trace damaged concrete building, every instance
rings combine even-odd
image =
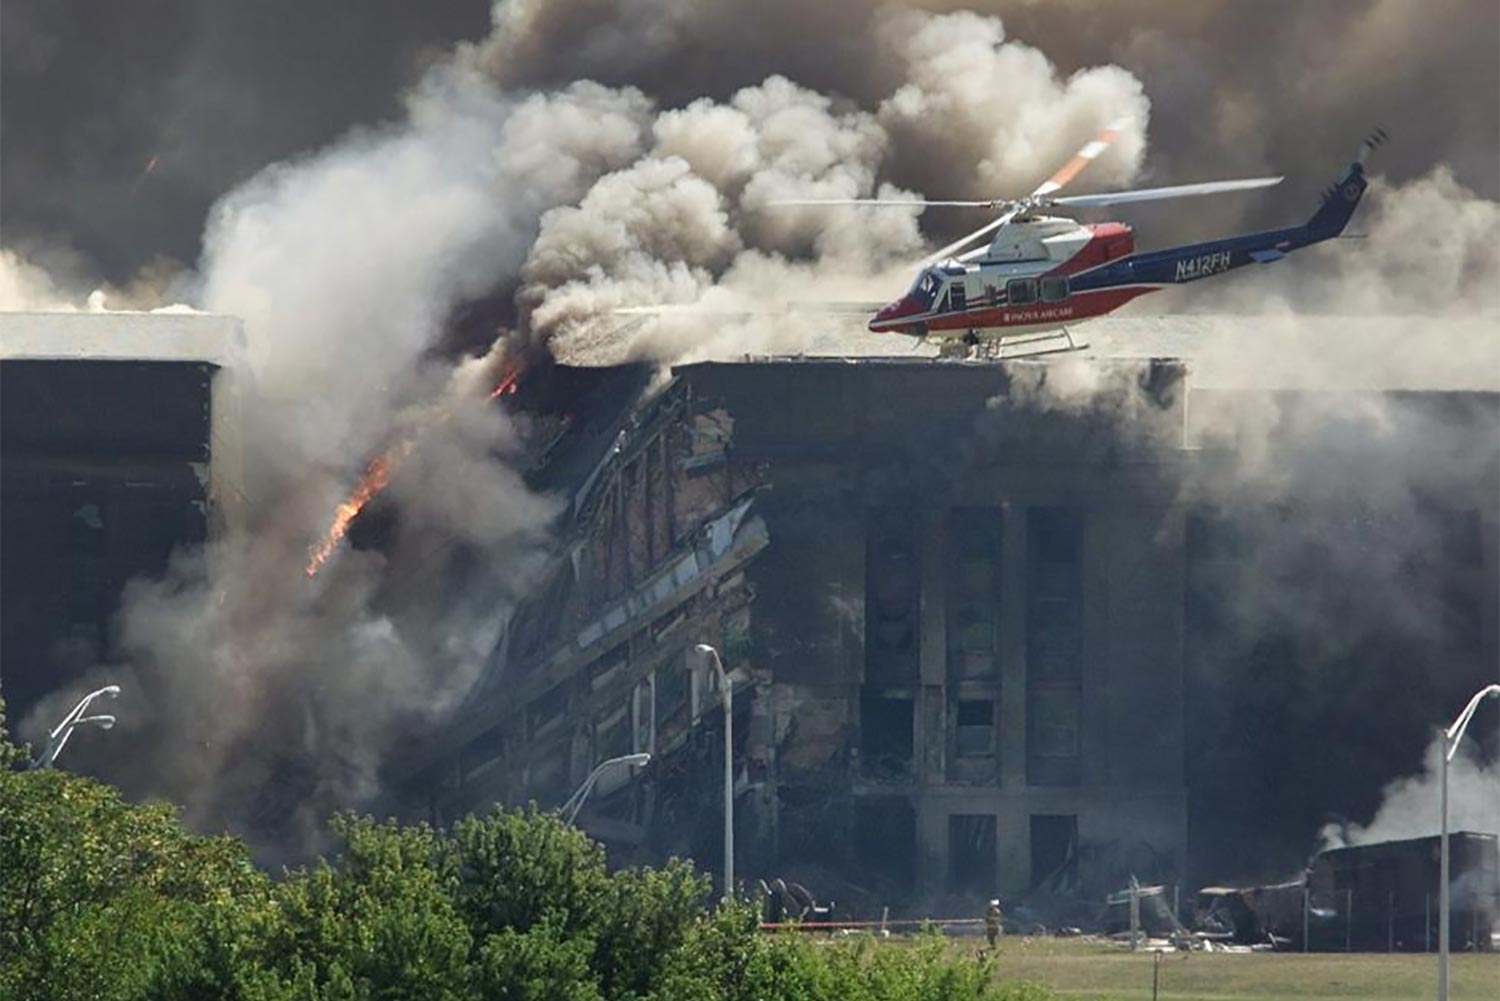
[[[0,571],[0,687],[13,725],[45,694],[73,680],[109,656],[109,624],[124,585],[134,577],[161,572],[174,548],[202,543],[218,520],[233,518],[241,485],[236,391],[227,373],[239,365],[244,347],[240,322],[236,318],[198,313],[73,312],[0,314]]]
[[[1317,854],[1297,879],[1272,885],[1232,888],[1210,886],[1199,891],[1200,923],[1243,945],[1272,943],[1302,951],[1435,951],[1439,941],[1440,837],[1430,836],[1327,849]],[[1494,930],[1500,911],[1500,852],[1495,834],[1457,831],[1450,832],[1450,918],[1454,948],[1459,951],[1492,951],[1496,946]]]
[[[1196,872],[1192,831],[1216,832],[1191,816],[1196,787],[1214,783],[1194,746],[1224,737],[1193,732],[1194,700],[1214,701],[1213,685],[1194,680],[1203,664],[1233,669],[1213,644],[1212,611],[1195,592],[1226,559],[1225,530],[1197,510],[1184,482],[1207,458],[1191,437],[1186,365],[1173,360],[1088,360],[1091,373],[1130,389],[1106,408],[1037,402],[1043,362],[974,365],[915,360],[795,357],[679,365],[646,404],[630,406],[640,370],[556,370],[553,378],[584,379],[613,400],[613,410],[574,394],[567,413],[533,415],[559,428],[537,483],[571,497],[567,548],[545,589],[513,619],[487,679],[459,720],[411,760],[405,782],[428,797],[438,820],[498,802],[559,803],[601,759],[638,751],[656,756],[644,773],[606,775],[579,822],[631,858],[690,853],[709,872],[720,865],[721,713],[711,671],[692,650],[698,642],[717,646],[733,681],[737,867],[745,879],[799,873],[892,902],[1018,895],[1038,886],[1101,894],[1128,877],[1176,881]],[[1492,466],[1482,466],[1455,508],[1468,547],[1460,554],[1462,602],[1476,613],[1474,663],[1493,662],[1496,518]],[[1432,402],[1486,428],[1495,425],[1494,393],[1435,394]]]
[[[1172,496],[1174,449],[1134,448],[1107,430],[1107,416],[1029,416],[1006,408],[1007,368],[885,361],[771,361],[679,366],[673,383],[623,429],[574,492],[575,541],[539,599],[517,617],[498,656],[492,695],[455,731],[456,747],[424,776],[442,816],[497,800],[557,802],[601,759],[638,750],[658,755],[648,780],[614,803],[603,786],[585,823],[603,836],[652,837],[663,850],[691,854],[707,867],[718,856],[712,780],[716,697],[693,645],[706,641],[720,649],[734,683],[739,864],[758,874],[793,864],[862,871],[900,897],[914,890],[965,893],[1028,886],[1077,857],[1079,844],[1115,844],[1116,854],[1084,861],[1113,870],[1171,868],[1183,859],[1187,825],[1183,744],[1183,521]],[[1133,363],[1129,376],[1161,400],[1152,435],[1182,435],[1178,365]],[[975,435],[976,414],[991,424]]]
[[[1301,868],[1328,810],[1374,812],[1384,782],[1417,766],[1431,727],[1493,674],[1497,653],[1500,398],[1491,386],[1448,380],[1326,387],[1278,377],[1247,389],[1195,356],[1208,333],[1177,319],[1175,341],[1122,321],[1101,322],[1095,357],[986,364],[871,356],[863,343],[832,355],[652,366],[577,367],[537,362],[502,404],[524,413],[531,488],[564,500],[555,557],[506,625],[485,671],[458,715],[391,754],[392,802],[422,801],[439,821],[501,803],[559,805],[602,759],[648,751],[648,768],[604,774],[577,820],[624,861],[688,854],[710,873],[722,862],[722,710],[714,673],[693,648],[716,646],[732,680],[737,872],[748,882],[785,876],[826,895],[932,911],[1036,891],[1101,899],[1133,876],[1148,883],[1263,881]],[[240,350],[236,320],[106,314],[6,320],[3,363],[4,691],[14,710],[100,659],[116,594],[128,577],[158,572],[173,546],[199,543],[242,489],[227,367]],[[1292,449],[1286,429],[1344,427],[1343,414],[1380,410],[1376,440],[1332,441],[1285,465],[1293,500],[1265,501],[1235,479],[1244,462],[1203,432],[1236,408],[1256,411],[1269,438],[1254,460]],[[1364,554],[1403,550],[1387,569],[1407,587],[1396,606],[1440,635],[1379,620],[1393,605],[1357,600],[1376,578],[1335,550]],[[1417,453],[1459,456],[1446,478],[1405,462]],[[1336,490],[1298,492],[1297,474],[1323,464]],[[1374,497],[1367,485],[1399,481],[1399,497]],[[1246,615],[1247,594],[1277,613]],[[1274,542],[1296,557],[1267,563]]]

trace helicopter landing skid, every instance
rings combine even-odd
[[[968,339],[947,342],[940,346],[940,357],[979,361],[1000,361],[1034,357],[1081,350],[1088,347],[1088,342],[1074,339],[1067,327],[1049,331],[987,340]]]

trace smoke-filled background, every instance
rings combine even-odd
[[[1121,212],[1147,247],[1302,220],[1372,126],[1396,137],[1370,165],[1378,180],[1352,226],[1368,239],[1314,248],[1279,266],[1150,297],[1132,309],[1267,313],[1293,333],[1306,312],[1493,317],[1499,303],[1500,11],[1486,0],[1211,3],[1018,2],[951,4],[686,0],[247,4],[169,0],[139,6],[12,0],[1,7],[0,308],[78,303],[97,287],[113,307],[182,303],[244,317],[257,404],[246,416],[250,490],[242,526],[129,593],[117,627],[122,663],[157,700],[136,714],[166,722],[133,787],[185,801],[197,820],[253,830],[267,785],[284,788],[308,831],[329,808],[373,799],[381,756],[401,734],[442,719],[482,668],[509,608],[550,550],[549,523],[559,501],[528,492],[510,461],[523,449],[525,425],[481,404],[508,348],[592,361],[794,350],[815,334],[806,321],[651,322],[626,333],[598,319],[614,306],[698,301],[728,310],[771,299],[882,299],[900,292],[924,249],[983,221],[960,214],[820,207],[766,211],[774,198],[919,194],[954,198],[1023,195],[1108,122],[1125,120],[1118,142],[1073,185],[1078,191],[1280,173],[1288,182],[1266,192]],[[1383,469],[1379,484],[1352,484],[1326,456],[1383,439],[1387,415],[1331,407],[1320,415],[1229,414],[1213,429],[1236,457],[1207,501],[1266,507],[1295,494],[1332,513],[1366,486],[1400,507],[1423,481],[1496,460],[1493,439],[1413,447],[1410,467]],[[380,551],[346,551],[309,584],[302,559],[371,456],[420,440],[391,482],[396,538]],[[1427,320],[1401,320],[1358,366],[1496,368],[1493,329],[1448,343]],[[1385,753],[1341,764],[1353,824],[1374,817],[1383,784],[1416,771],[1438,705]],[[1397,566],[1330,528],[1323,540],[1369,588],[1368,622],[1410,596]],[[1292,583],[1307,540],[1282,540],[1244,573]],[[1224,349],[1249,383],[1285,358],[1239,343]],[[1247,637],[1283,609],[1249,603],[1237,612]],[[1246,755],[1226,755],[1225,787],[1246,778]],[[1299,814],[1287,838],[1316,839]],[[1298,676],[1296,686],[1324,692],[1325,679]]]

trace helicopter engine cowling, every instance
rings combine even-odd
[[[1036,217],[1014,222],[1000,228],[987,247],[980,253],[965,256],[991,262],[1062,261],[1072,256],[1091,238],[1087,228],[1070,219],[1051,217]]]

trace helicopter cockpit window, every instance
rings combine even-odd
[[[1038,291],[1036,279],[1032,278],[1010,280],[1007,284],[1007,296],[1010,306],[1028,305],[1037,302]]]
[[[1050,276],[1041,278],[1039,283],[1040,297],[1043,302],[1059,302],[1067,298],[1070,290],[1068,277],[1064,276]]]
[[[927,308],[931,308],[934,297],[941,286],[940,278],[929,268],[919,274],[912,287],[911,294]]]

